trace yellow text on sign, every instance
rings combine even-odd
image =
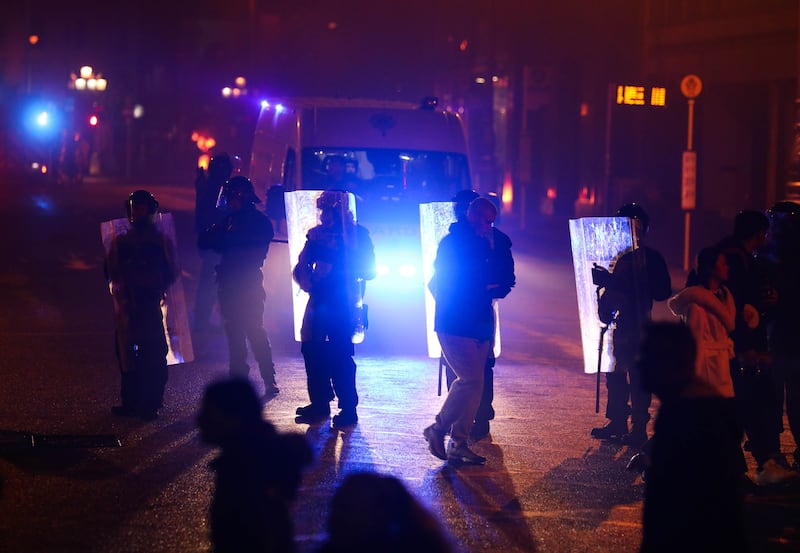
[[[643,86],[623,85],[618,85],[616,92],[616,103],[622,105],[645,105],[648,103],[647,94],[647,88]],[[656,106],[666,106],[666,88],[662,87],[652,87],[649,91],[649,105]]]

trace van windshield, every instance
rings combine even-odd
[[[302,187],[306,189],[343,189],[354,193],[357,199],[360,217],[372,212],[385,214],[387,205],[397,206],[392,212],[412,210],[418,213],[418,204],[435,201],[450,201],[459,190],[470,187],[468,166],[466,156],[462,154],[438,152],[379,149],[338,149],[308,148],[302,152]]]

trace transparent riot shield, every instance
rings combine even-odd
[[[598,313],[598,287],[593,276],[592,268],[613,269],[613,262],[623,254],[638,247],[638,240],[635,234],[635,227],[627,217],[591,217],[570,220],[569,227],[576,285],[585,373],[610,372],[613,368],[612,364],[613,358],[613,324],[608,326],[600,320]]]
[[[168,347],[167,361],[168,365],[173,365],[190,362],[194,360],[193,348],[181,275],[177,279],[169,288],[161,307],[164,324],[164,329]],[[106,256],[108,256],[111,244],[115,237],[127,233],[130,228],[129,220],[121,218],[101,223],[101,236]],[[170,213],[156,213],[155,218],[156,227],[173,243],[173,250],[177,251],[173,218]],[[119,307],[114,299],[115,313],[119,313]]]
[[[426,320],[426,331],[428,354],[430,358],[441,358],[441,348],[434,330],[434,321],[435,301],[427,285],[433,276],[433,268],[439,243],[444,236],[448,234],[449,226],[456,221],[454,210],[454,202],[432,202],[420,204],[420,232],[422,251],[422,270],[423,268]],[[493,302],[495,325],[494,345],[493,351],[496,358],[500,356],[501,349],[499,309],[498,302]]]
[[[308,231],[321,223],[317,206],[317,200],[324,190],[298,190],[284,193],[285,203],[290,266],[289,271],[292,289],[292,298],[295,341],[301,341],[301,328],[306,307],[309,297],[307,292],[303,291],[291,276],[292,272],[298,261],[300,253],[305,245]],[[355,196],[351,193],[347,193],[348,199],[348,209],[356,216]],[[360,343],[364,339],[363,332],[354,336],[354,343]]]

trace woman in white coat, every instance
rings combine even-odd
[[[685,289],[670,298],[668,304],[672,312],[683,319],[691,330],[698,347],[695,369],[699,380],[708,384],[720,397],[734,398],[734,390],[731,375],[730,363],[734,356],[734,346],[730,334],[734,328],[736,311],[734,300],[730,292],[724,284],[728,277],[728,267],[724,253],[717,248],[711,247],[702,250],[698,255],[696,274]]]

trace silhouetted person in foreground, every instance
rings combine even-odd
[[[658,396],[661,402],[651,443],[652,457],[646,480],[641,553],[666,552],[724,551],[728,553],[748,551],[743,514],[743,497],[740,487],[746,467],[740,446],[742,435],[733,398],[720,395],[718,388],[699,377],[695,371],[697,344],[690,329],[682,323],[660,322],[645,326],[638,362],[645,390]]]
[[[447,553],[453,550],[437,519],[422,506],[409,492],[400,480],[392,476],[373,473],[353,473],[346,477],[333,496],[327,523],[328,539],[318,553]]]
[[[212,549],[213,553],[274,553],[295,551],[290,506],[300,485],[303,469],[312,462],[312,452],[304,437],[298,434],[278,434],[272,424],[262,419],[260,402],[251,384],[245,379],[232,379],[211,384],[206,389],[197,421],[202,441],[220,448],[221,453],[209,466],[215,473],[215,488],[209,515]]]

